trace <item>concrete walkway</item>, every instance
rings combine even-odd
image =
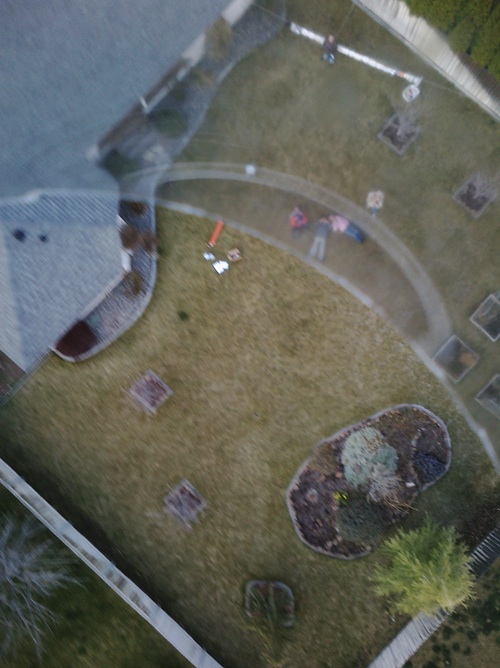
[[[257,169],[254,175],[247,175],[245,164],[179,163],[164,171],[160,166],[140,172],[141,179],[146,181],[149,175],[157,184],[168,183],[175,196],[175,185],[204,180],[239,182],[246,186],[250,200],[255,194],[255,186],[282,191],[307,199],[329,210],[340,212],[361,227],[370,240],[362,246],[351,250],[356,253],[356,261],[345,263],[339,254],[326,258],[324,263],[315,262],[307,257],[303,240],[298,241],[283,233],[287,223],[271,218],[253,215],[252,211],[242,220],[242,207],[221,209],[215,192],[210,200],[205,197],[201,207],[191,204],[160,200],[166,206],[198,215],[216,218],[222,217],[230,224],[281,248],[307,262],[342,286],[392,324],[407,340],[424,362],[443,383],[481,441],[486,452],[496,471],[500,473],[500,462],[488,432],[488,422],[478,423],[473,417],[466,397],[460,395],[460,387],[450,383],[441,369],[431,359],[438,347],[452,334],[449,318],[439,293],[423,268],[399,239],[379,220],[337,193],[297,177],[262,168]],[[195,197],[190,197],[183,202],[198,202]],[[241,200],[241,189],[235,199]]]

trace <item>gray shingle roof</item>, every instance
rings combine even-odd
[[[32,194],[27,197],[0,201],[0,350],[24,370],[29,370],[75,321],[85,314],[96,299],[119,280],[122,274],[120,250],[121,246],[116,224],[117,202],[115,196],[88,192],[55,193]]]
[[[35,188],[115,188],[110,176],[86,160],[86,151],[136,104],[174,64],[184,51],[217,17],[228,4],[228,0],[65,0],[1,0],[0,42],[2,46],[2,75],[0,79],[0,196],[17,196]]]

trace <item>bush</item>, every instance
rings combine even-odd
[[[157,247],[157,238],[155,233],[151,230],[147,230],[142,233],[141,239],[141,243],[146,252],[150,254],[154,253]]]
[[[500,50],[497,51],[497,52],[490,63],[488,67],[489,72],[495,77],[500,80]]]
[[[401,480],[382,464],[376,464],[373,471],[370,481],[367,498],[373,503],[383,503],[384,501],[391,505],[397,504],[402,488],[402,484]]]
[[[363,545],[375,542],[380,538],[385,528],[384,517],[383,513],[379,507],[371,504],[364,499],[354,499],[347,505],[340,508],[337,524],[337,530],[341,537],[350,542]]]
[[[469,559],[465,546],[457,541],[457,534],[453,528],[442,528],[427,519],[421,528],[408,532],[398,531],[395,537],[387,541],[381,548],[382,554],[389,559],[389,565],[377,567],[373,580],[375,593],[391,597],[394,611],[413,616],[420,613],[431,614],[440,608],[449,611],[460,605],[464,605],[472,597],[474,577],[469,567]]]
[[[65,573],[70,562],[59,553],[57,544],[50,537],[40,540],[39,536],[44,529],[40,523],[30,517],[19,523],[12,517],[4,517],[2,529],[0,533],[0,656],[6,656],[26,636],[34,643],[39,659],[41,658],[41,643],[44,630],[55,617],[42,601],[46,601],[56,589],[76,580]]]
[[[449,34],[449,43],[452,50],[459,53],[463,53],[467,52],[471,45],[476,27],[471,19],[468,17],[459,22]]]
[[[395,473],[398,456],[394,448],[386,444],[382,435],[377,429],[366,427],[352,433],[346,440],[341,455],[341,460],[344,467],[344,474],[347,481],[355,487],[363,486],[367,483],[373,474],[374,467],[379,464],[391,473]]]
[[[494,58],[495,54],[499,47],[498,35],[500,34],[500,5],[498,5],[478,31],[471,48],[471,57],[473,61],[482,66],[488,66]]]
[[[138,271],[132,270],[126,274],[125,279],[125,287],[126,291],[129,296],[138,296],[143,291],[144,285],[144,278]]]
[[[414,463],[417,475],[422,484],[427,484],[435,481],[441,477],[446,471],[446,465],[431,455],[419,452],[416,452],[414,459]]]

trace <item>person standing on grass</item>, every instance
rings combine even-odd
[[[326,38],[323,43],[323,54],[322,59],[326,61],[330,64],[332,64],[335,62],[335,58],[337,51],[337,44],[335,38],[333,34],[329,34]]]
[[[308,257],[317,257],[323,263],[326,248],[326,244],[331,228],[331,224],[327,217],[322,216],[316,223],[315,234],[310,250],[309,249]]]

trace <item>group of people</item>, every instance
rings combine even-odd
[[[317,257],[320,261],[324,260],[327,240],[331,232],[338,233],[351,237],[358,243],[363,243],[365,239],[363,232],[353,223],[341,215],[336,214],[332,214],[327,216],[323,216],[318,219],[315,224],[315,231],[313,241],[308,254],[309,257]],[[294,236],[309,228],[309,220],[305,213],[296,205],[290,215],[289,222],[291,231]]]

